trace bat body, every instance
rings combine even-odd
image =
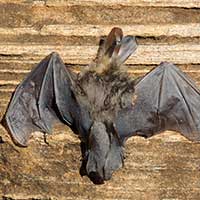
[[[167,63],[162,63],[139,80],[135,80],[127,74],[120,71],[120,67],[125,61],[135,50],[137,46],[134,36],[123,36],[121,29],[117,28],[113,28],[108,36],[100,44],[96,59],[90,64],[88,70],[76,74],[66,67],[57,53],[52,53],[39,63],[38,65],[17,88],[11,100],[5,116],[5,120],[14,141],[21,146],[27,146],[27,143],[33,132],[38,130],[44,132],[50,133],[54,122],[59,121],[69,126],[80,137],[83,147],[83,158],[85,172],[95,184],[99,184],[111,178],[113,172],[122,166],[124,157],[123,152],[125,141],[132,136],[142,136],[147,138],[166,130],[174,130],[179,132],[191,140],[200,141],[200,91],[192,80],[173,64]]]

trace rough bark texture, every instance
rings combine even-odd
[[[200,86],[200,0],[194,0],[100,0],[82,1],[52,0],[40,1],[26,0],[11,1],[0,0],[0,117],[2,118],[12,93],[17,85],[40,59],[53,51],[57,51],[61,56],[66,64],[77,70],[83,68],[95,55],[100,36],[106,35],[112,26],[121,26],[126,34],[137,35],[139,46],[137,52],[128,61],[127,70],[134,75],[143,75],[162,61],[170,61],[180,66],[182,70],[191,75]],[[145,199],[160,200],[200,200],[200,144],[190,142],[177,133],[167,132],[147,140],[140,138],[133,138],[127,141],[125,166],[114,174],[112,179],[104,185],[97,186],[92,184],[87,177],[79,176],[79,169],[81,162],[81,156],[78,138],[66,127],[62,125],[57,125],[53,134],[47,137],[48,144],[44,142],[42,134],[36,133],[33,137],[28,148],[21,148],[14,145],[5,129],[0,126],[0,199],[60,199],[128,199],[141,200]]]

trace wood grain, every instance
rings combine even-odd
[[[98,47],[96,46],[63,46],[47,45],[49,46],[41,45],[37,45],[31,44],[33,45],[21,44],[22,45],[10,44],[5,45],[1,44],[0,47],[0,59],[5,61],[12,58],[16,59],[33,60],[38,61],[40,60],[52,52],[58,52],[64,61],[70,64],[89,64],[95,57]],[[188,44],[166,45],[159,45],[153,44],[151,45],[139,45],[134,55],[133,55],[128,59],[127,64],[158,64],[163,61],[172,62],[176,64],[189,64],[187,63],[200,64],[200,44]]]
[[[136,6],[130,2],[130,4],[125,1],[126,3],[121,5],[120,2],[118,3],[110,4],[113,1],[104,1],[100,4],[93,4],[91,1],[86,4],[83,0],[82,3],[78,3],[78,5],[65,5],[61,6],[35,5],[31,3],[24,3],[20,4],[16,3],[0,3],[0,27],[14,28],[25,27],[34,27],[40,29],[45,25],[57,25],[61,24],[80,25],[84,25],[88,24],[93,25],[108,25],[113,26],[118,24],[121,25],[146,25],[155,24],[159,25],[170,24],[182,24],[199,23],[199,18],[200,10],[197,8],[173,7],[151,6]],[[190,5],[184,3],[181,5]],[[35,2],[33,1],[25,1],[28,2]],[[64,1],[68,4],[69,1]],[[110,5],[107,5],[106,2],[109,3]]]
[[[33,0],[28,0],[30,1],[22,0],[0,0],[0,3],[7,3],[26,4],[42,6],[60,6],[79,5],[89,6],[94,5],[114,5],[139,6],[143,7],[145,6],[164,7],[181,7],[192,8],[196,8],[200,7],[200,2],[197,0],[112,0],[108,1],[104,0]]]
[[[70,36],[81,36],[100,37],[107,34],[112,29],[113,25],[88,25],[90,24],[82,25],[72,25],[61,24],[57,25],[45,25],[39,30],[33,27],[21,28],[0,28],[0,34],[3,35],[5,34],[8,35],[16,36],[28,34],[31,35],[38,35],[47,36],[52,35],[57,36],[55,35]],[[188,24],[168,24],[158,25],[154,24],[144,25],[139,24],[131,25],[115,24],[115,26],[122,28],[124,33],[128,35],[147,37],[154,36],[154,37],[163,36],[191,37],[200,37],[200,23],[190,23]]]
[[[122,28],[125,34],[135,35],[139,45],[137,51],[129,59],[123,69],[135,77],[143,75],[163,61],[167,61],[175,63],[186,73],[194,79],[200,87],[200,0],[87,0],[0,0],[0,120],[3,117],[12,94],[16,87],[39,61],[53,51],[57,51],[65,62],[66,66],[76,71],[80,71],[95,57],[100,37],[107,35],[113,26],[118,26]],[[96,200],[103,199],[116,200],[120,199],[147,200],[199,200],[200,194],[200,187],[199,183],[200,177],[199,169],[200,163],[200,144],[189,141],[178,133],[169,131],[163,133],[147,140],[139,137],[131,138],[126,145],[126,154],[125,164],[123,168],[115,172],[111,180],[100,186],[93,185],[87,178],[79,175],[80,162],[81,157],[78,137],[66,126],[59,124],[54,127],[53,135],[47,136],[48,145],[40,132],[34,133],[28,148],[21,148],[13,144],[7,131],[0,124],[0,199],[9,200],[29,199],[78,200]]]

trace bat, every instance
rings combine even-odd
[[[59,121],[70,127],[80,138],[83,161],[82,168],[84,169],[81,175],[86,175],[96,184],[101,184],[110,179],[114,171],[123,166],[125,141],[132,136],[141,136],[147,138],[160,133],[166,130],[171,130],[179,132],[189,140],[196,141],[200,141],[200,91],[193,81],[175,65],[171,63],[163,62],[144,76],[137,79],[135,79],[122,70],[123,64],[128,58],[137,48],[136,38],[132,36],[123,36],[123,32],[120,28],[116,27],[111,30],[107,37],[101,39],[96,57],[88,67],[79,73],[74,73],[69,67],[65,66],[62,60],[58,54],[54,52],[49,55],[40,62],[22,82],[16,89],[5,114],[4,119],[14,142],[21,146],[27,146],[30,138],[33,132],[38,131],[46,133],[51,133],[53,124]]]

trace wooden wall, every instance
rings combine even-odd
[[[0,108],[1,118],[5,111],[12,93],[17,85],[33,67],[37,63],[44,57],[53,51],[57,51],[61,56],[66,64],[77,69],[84,68],[95,56],[100,36],[106,35],[114,25],[123,28],[124,33],[137,36],[139,46],[136,52],[127,62],[129,72],[137,75],[141,75],[147,72],[162,61],[169,61],[176,64],[195,79],[200,86],[200,0],[194,0],[78,0],[12,0],[0,0]],[[25,149],[14,146],[5,130],[1,126],[0,139],[0,192],[2,199],[111,199],[128,199],[141,200],[145,199],[156,200],[200,200],[200,145],[188,141],[177,133],[167,132],[148,140],[140,138],[132,139],[127,143],[127,158],[125,162],[125,167],[114,174],[112,180],[104,185],[98,186],[93,185],[86,177],[81,178],[78,172],[80,164],[79,141],[70,131],[62,126],[58,126],[52,136],[48,137],[50,145],[46,145],[39,136],[32,140],[29,147]]]

